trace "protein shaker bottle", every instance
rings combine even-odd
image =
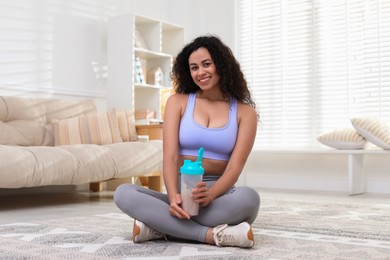
[[[202,159],[204,151],[204,148],[201,147],[198,151],[198,158],[194,163],[190,160],[184,160],[184,164],[180,167],[181,179],[181,186],[182,206],[183,210],[187,212],[191,216],[197,216],[199,208],[199,204],[193,200],[192,196],[192,189],[195,188],[197,183],[201,181],[204,173],[204,169],[202,166]]]

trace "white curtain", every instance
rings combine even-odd
[[[260,122],[254,149],[283,148],[306,148],[320,146],[316,139],[321,133],[342,128],[352,128],[350,118],[357,116],[373,116],[390,121],[390,0],[240,0],[239,19],[240,23],[239,32],[239,59],[258,106],[260,115]]]

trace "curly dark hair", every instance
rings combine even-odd
[[[235,58],[230,48],[223,43],[217,36],[211,35],[207,35],[198,37],[184,47],[182,50],[177,56],[174,63],[171,74],[171,78],[175,88],[175,93],[186,94],[193,93],[200,89],[193,80],[191,76],[189,64],[189,56],[195,51],[200,48],[206,48],[209,52],[214,63],[218,74],[220,78],[220,86],[223,96],[232,97],[256,108],[256,105],[252,98],[247,85],[247,82],[241,70],[239,62]]]

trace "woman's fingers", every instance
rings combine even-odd
[[[180,212],[178,212],[172,208],[170,208],[170,212],[171,216],[172,216],[176,217],[180,219],[185,218],[180,214],[178,213]]]
[[[205,182],[201,182],[197,183],[197,188],[194,188],[192,191],[192,198],[197,202],[198,202],[200,207],[205,207],[209,204],[211,200],[210,195],[210,188],[208,188]]]
[[[178,197],[177,195],[175,201],[170,204],[170,208],[169,211],[171,215],[176,217],[180,219],[187,218],[185,219],[190,219],[190,218],[189,214],[184,211],[180,206],[182,200],[180,194]]]
[[[209,190],[210,189],[206,186],[202,187],[199,187],[192,190],[192,197],[195,199],[201,198],[207,196],[207,194]]]
[[[198,187],[196,188],[199,188],[206,187],[206,183],[204,182],[198,182],[196,186]]]

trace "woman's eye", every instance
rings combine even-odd
[[[193,71],[197,70],[198,67],[194,66],[189,68]]]

